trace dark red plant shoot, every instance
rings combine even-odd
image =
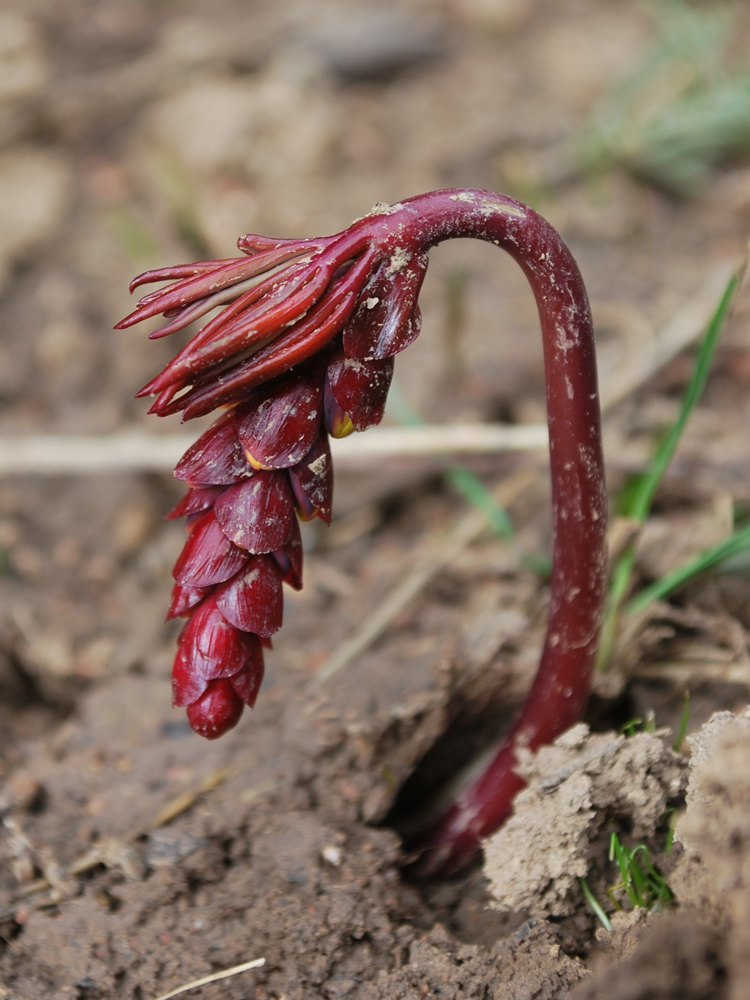
[[[130,287],[166,280],[172,283],[143,297],[119,329],[163,313],[168,322],[150,336],[163,337],[222,307],[139,395],[156,397],[150,411],[162,416],[182,411],[184,420],[224,408],[223,414],[182,457],[174,473],[188,485],[188,492],[169,517],[187,516],[188,538],[174,569],[175,586],[168,618],[186,617],[173,668],[173,704],[186,707],[192,729],[212,740],[236,725],[245,705],[254,706],[263,675],[263,650],[282,623],[282,582],[301,588],[302,556],[298,518],[330,521],[333,478],[329,440],[380,422],[397,354],[417,338],[421,323],[417,302],[431,247],[446,239],[469,237],[491,242],[507,251],[523,269],[536,297],[542,328],[549,430],[553,521],[553,564],[548,627],[539,670],[522,711],[491,761],[419,843],[422,872],[443,871],[461,866],[505,819],[523,782],[514,770],[517,748],[545,745],[581,718],[588,696],[606,583],[606,505],[593,331],[586,291],[574,259],[556,231],[536,212],[506,196],[484,191],[449,189],[421,195],[393,205],[380,204],[337,236],[305,240],[275,240],[249,234],[237,241],[243,257],[199,262],[145,272]]]

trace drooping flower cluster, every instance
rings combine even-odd
[[[282,622],[282,583],[301,587],[302,556],[297,517],[330,520],[332,484],[329,439],[380,422],[396,355],[413,341],[421,329],[417,301],[431,247],[446,239],[469,237],[487,241],[506,250],[524,270],[538,305],[543,340],[552,490],[553,561],[547,630],[539,668],[528,696],[514,724],[416,844],[423,873],[454,869],[473,855],[482,839],[503,823],[524,780],[517,770],[519,752],[547,744],[581,718],[589,693],[607,580],[606,520],[607,513],[593,328],[585,287],[574,258],[557,232],[538,213],[507,196],[486,191],[450,189],[423,194],[391,206],[380,205],[337,236],[311,240],[273,240],[249,235],[238,242],[245,256],[150,271],[135,280],[130,289],[158,280],[172,283],[144,297],[120,329],[163,313],[168,322],[151,337],[166,336],[219,309],[140,395],[156,396],[150,411],[162,415],[183,411],[184,420],[228,408],[182,459],[175,472],[190,488],[171,516],[188,516],[188,541],[174,569],[175,587],[169,617],[186,616],[173,669],[175,704],[186,706],[193,729],[212,739],[236,725],[245,704],[254,705],[263,674],[263,649]]]
[[[220,305],[224,307],[139,395],[157,395],[151,411],[163,416],[183,409],[185,418],[204,415],[218,406],[230,407],[181,459],[174,472],[190,489],[168,517],[187,517],[189,536],[173,571],[175,582],[168,618],[186,617],[173,667],[173,702],[185,707],[193,730],[212,740],[236,725],[245,705],[253,706],[264,674],[263,649],[282,624],[282,584],[302,586],[302,550],[298,520],[317,516],[330,524],[333,481],[329,436],[340,437],[380,422],[393,370],[393,355],[408,345],[419,332],[418,294],[426,268],[426,257],[414,257],[398,268],[349,232],[319,241],[271,241],[248,235],[238,242],[246,257],[204,262],[147,272],[135,279],[130,288],[165,279],[173,283],[142,298],[135,311],[117,326],[121,329],[162,312],[169,320],[151,338],[176,332]]]

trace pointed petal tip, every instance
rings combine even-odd
[[[128,287],[129,289],[129,293],[132,294],[140,287],[151,282],[152,278],[153,271],[147,271],[141,273],[133,278],[130,282]]]
[[[158,384],[161,376],[161,372],[160,375],[155,377],[143,386],[136,394],[135,398],[141,398],[155,395],[160,392],[162,387]]]
[[[127,315],[116,324],[112,329],[119,330],[123,330],[135,326],[140,322],[141,318],[139,314],[140,310],[137,308]]]

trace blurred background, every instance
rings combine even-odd
[[[750,212],[750,4],[720,0],[1,0],[0,9],[0,811],[4,822],[0,878],[0,976],[14,969],[13,996],[152,996],[220,965],[289,949],[289,969],[261,997],[292,995],[300,961],[318,962],[318,927],[328,925],[336,956],[353,949],[348,927],[365,918],[358,942],[399,965],[407,943],[455,905],[437,894],[427,912],[397,874],[396,837],[375,827],[430,754],[456,762],[444,734],[468,742],[502,722],[529,686],[544,628],[549,542],[549,489],[545,454],[465,458],[476,483],[509,485],[515,542],[489,537],[444,554],[444,540],[467,513],[465,483],[425,457],[338,467],[334,525],[305,525],[306,589],[286,597],[285,626],[271,654],[259,708],[224,740],[206,746],[169,706],[169,675],[179,623],[163,623],[184,526],[162,519],[182,493],[167,467],[49,475],[34,467],[62,447],[39,437],[95,435],[106,445],[135,432],[150,455],[160,437],[180,432],[179,419],[156,420],[134,395],[171,357],[180,337],[148,342],[145,330],[112,331],[132,306],[127,282],[146,268],[234,254],[239,235],[311,236],[335,233],[379,203],[450,185],[498,189],[531,204],[559,229],[580,263],[590,293],[598,339],[608,477],[616,510],[624,488],[678,413],[697,342],[747,244]],[[538,320],[524,277],[511,261],[483,244],[459,241],[435,249],[422,295],[423,335],[399,360],[385,423],[496,421],[537,424],[545,418]],[[703,577],[639,621],[593,707],[603,728],[637,719],[679,725],[689,684],[691,729],[715,710],[748,702],[750,602],[746,559],[729,574]],[[746,521],[750,506],[750,299],[743,293],[720,344],[706,392],[662,484],[637,557],[638,582],[660,578]],[[302,682],[347,642],[418,564],[429,568],[376,644],[369,640],[322,694]],[[488,918],[483,900],[465,907],[466,940],[479,942]],[[539,937],[532,980],[542,951],[557,984],[559,946]],[[6,443],[29,451],[23,475],[3,465]],[[594,930],[567,947],[568,954],[588,954]],[[211,996],[249,996],[240,980]],[[304,875],[321,890],[307,909]],[[296,851],[310,851],[309,869],[295,868]],[[185,808],[184,826],[159,829]],[[150,880],[135,880],[147,852]],[[42,873],[52,890],[32,896]],[[336,980],[327,996],[351,995]]]

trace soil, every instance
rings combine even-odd
[[[169,673],[178,626],[162,624],[183,528],[162,518],[181,494],[169,471],[1,475],[0,507],[0,997],[16,1000],[151,1000],[202,977],[262,957],[266,964],[186,993],[197,998],[465,998],[743,998],[746,994],[750,905],[748,735],[750,592],[745,564],[694,581],[629,624],[589,706],[587,725],[526,765],[530,786],[484,868],[424,884],[405,877],[401,835],[433,792],[508,724],[534,673],[544,628],[549,502],[543,455],[461,458],[488,487],[502,486],[517,532],[511,544],[486,532],[441,558],[467,510],[438,459],[341,464],[333,528],[305,526],[305,590],[290,594],[257,708],[220,742],[201,741],[170,703]],[[605,404],[665,329],[700,328],[744,248],[750,211],[750,167],[741,157],[717,162],[686,195],[649,182],[619,161],[593,171],[582,165],[576,141],[623,79],[643,65],[662,31],[657,9],[638,3],[601,4],[591,0],[282,0],[5,0],[0,21],[0,441],[45,434],[177,433],[171,418],[159,424],[133,395],[170,357],[174,345],[110,329],[129,309],[127,283],[136,272],[182,260],[228,256],[240,234],[311,235],[336,232],[377,203],[452,184],[499,189],[535,204],[569,240],[589,286],[598,335]],[[544,419],[541,353],[533,304],[522,275],[486,247],[463,242],[435,250],[422,297],[424,333],[397,363],[398,396],[428,422]],[[749,298],[737,300],[703,398],[661,488],[639,550],[636,586],[668,571],[725,534],[750,501]],[[680,351],[606,409],[607,473],[614,497],[675,415],[693,356]],[[675,899],[663,912],[614,906],[606,892],[620,878],[602,848],[612,831],[631,846],[644,842]],[[435,567],[386,630],[325,682],[317,674],[416,565]],[[750,23],[745,6],[714,4],[688,8],[732,17],[733,51],[746,52]],[[613,919],[607,932],[583,899],[583,876]],[[672,748],[690,690],[689,741]],[[617,732],[635,718],[657,722],[631,739]],[[675,816],[675,847],[664,849]]]

